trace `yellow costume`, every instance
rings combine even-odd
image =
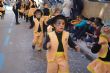
[[[47,73],[69,73],[68,58],[68,54],[67,56],[68,50],[68,45],[67,44],[69,36],[69,33],[65,31],[63,31],[62,38],[62,43],[64,48],[64,52],[57,52],[58,46],[59,43],[56,35],[54,31],[53,32],[49,32],[48,34],[50,39],[51,48],[48,49],[47,54],[47,62],[48,60],[47,69]]]
[[[110,37],[109,37],[106,35],[102,33],[99,37],[99,41],[100,45],[101,45],[99,49],[101,49],[97,52],[98,54],[98,58],[96,59],[87,66],[88,70],[92,73],[110,73],[110,43],[109,45],[110,41],[108,41],[108,37],[109,39]],[[108,36],[110,34],[109,32]],[[93,48],[96,49],[98,48]]]
[[[38,46],[38,50],[41,50],[43,42],[43,19],[42,16],[38,22],[38,19],[36,18],[34,18],[35,25],[34,28],[34,34],[33,45],[37,45]],[[41,30],[39,33],[38,31],[40,25]]]

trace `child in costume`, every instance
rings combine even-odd
[[[34,25],[35,23],[34,28],[34,36],[32,48],[35,49],[36,44],[38,47],[38,49],[36,50],[41,51],[43,42],[43,25],[44,21],[42,15],[43,14],[41,10],[37,9],[34,14]]]
[[[19,10],[18,9],[19,13],[19,18],[23,18],[25,9],[25,4],[22,3]]]
[[[47,22],[50,18],[50,11],[49,7],[47,3],[44,3],[43,13],[44,23],[44,27],[43,25],[44,29],[43,28],[44,32],[44,36],[46,31],[47,33]]]
[[[33,19],[34,13],[37,9],[36,4],[35,6],[35,1],[33,0],[31,0],[29,5],[30,7],[29,11],[28,12],[28,16],[30,20],[31,25],[30,26],[29,28],[31,29],[35,26],[34,25]]]
[[[52,32],[54,29],[54,25],[53,27],[54,22],[53,24],[54,17],[61,14],[61,10],[59,8],[55,8],[55,11],[54,11],[52,16],[51,17],[47,22],[48,26],[47,24],[47,32]]]
[[[4,2],[0,1],[0,16],[3,17],[5,13],[5,9],[3,7],[3,3]]]
[[[93,61],[87,66],[88,70],[92,73],[110,73],[110,26],[107,25],[101,28],[101,33],[99,37],[99,42],[94,45],[91,50],[93,53],[98,53],[98,58]]]
[[[74,43],[69,35],[69,32],[65,31],[64,30],[66,23],[66,18],[64,16],[60,15],[59,15],[55,17],[54,16],[53,24],[54,22],[55,31],[49,32],[48,33],[46,37],[46,41],[44,43],[43,47],[46,51],[47,49],[47,64],[48,62],[47,67],[47,73],[69,73],[68,57],[67,54],[68,56],[68,45],[73,48],[77,51],[79,51],[79,47]]]
[[[48,4],[45,3],[44,6],[43,12],[43,16],[45,21],[44,21],[46,25],[48,24],[46,22],[49,20],[50,16],[50,10]]]

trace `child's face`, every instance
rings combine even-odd
[[[105,33],[109,33],[110,35],[110,27],[104,26],[104,31]]]
[[[64,29],[65,25],[65,21],[62,19],[58,19],[56,23],[54,25],[56,32],[62,32]]]
[[[41,18],[41,16],[42,16],[40,12],[36,13],[35,17],[36,15],[36,18]]]
[[[44,7],[47,8],[48,8],[48,4],[45,4]]]
[[[60,11],[56,11],[55,14],[55,16],[60,15]]]

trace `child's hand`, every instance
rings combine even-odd
[[[79,46],[75,46],[75,50],[76,52],[80,52],[80,47]]]
[[[50,43],[49,41],[47,44],[47,48],[50,49],[51,48]]]

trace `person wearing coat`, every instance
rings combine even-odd
[[[21,6],[21,2],[22,1],[18,0],[13,7],[13,11],[15,15],[16,20],[16,24],[20,24],[18,20],[18,12],[19,14],[18,10],[19,10]]]

